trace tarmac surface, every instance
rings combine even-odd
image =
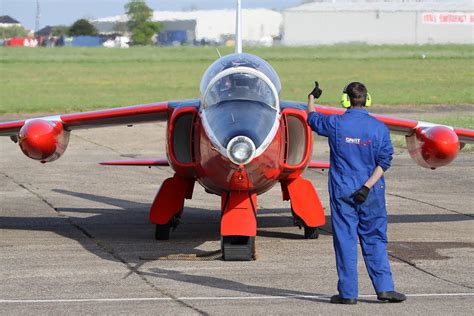
[[[250,262],[225,262],[219,259],[219,197],[206,194],[200,186],[196,184],[193,200],[187,201],[181,224],[168,241],[154,241],[154,226],[148,223],[148,209],[162,181],[173,174],[170,168],[124,167],[106,167],[98,165],[100,161],[145,157],[161,157],[165,155],[165,124],[142,124],[133,128],[119,127],[72,132],[69,147],[64,156],[56,162],[43,165],[24,156],[18,147],[7,138],[0,139],[0,314],[209,314],[213,315],[228,314],[390,314],[421,315],[472,314],[474,299],[474,152],[462,152],[450,166],[433,171],[416,166],[404,149],[398,149],[391,169],[387,175],[387,206],[389,214],[389,255],[397,290],[407,294],[408,300],[400,305],[377,302],[361,256],[359,262],[359,303],[353,306],[334,305],[329,303],[329,297],[336,293],[337,280],[330,225],[326,225],[318,240],[304,240],[302,231],[293,226],[288,202],[282,202],[279,185],[258,198],[259,209],[257,246],[258,260]],[[305,173],[318,190],[326,210],[327,222],[330,223],[327,183],[327,171],[312,170]],[[317,139],[314,147],[315,159],[328,159],[328,148],[324,139]]]

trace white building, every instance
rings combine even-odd
[[[283,43],[287,45],[306,45],[342,43],[397,44],[456,43],[474,44],[474,2],[470,0],[462,1],[426,2],[364,2],[310,3],[285,10],[283,14],[283,24],[284,30]]]
[[[220,42],[222,38],[231,35],[235,34],[235,10],[218,10],[179,11],[175,12],[171,11],[155,11],[153,14],[153,21],[165,21],[196,20],[196,41],[204,40]],[[243,38],[245,41],[258,42],[270,37],[275,37],[280,35],[282,20],[282,13],[267,9],[243,9],[242,15],[243,21]],[[115,23],[127,21],[127,15],[116,16],[103,18],[92,21],[94,23],[101,23],[108,22]]]
[[[14,19],[7,15],[3,16],[0,16],[0,27],[8,27],[17,26],[21,26],[20,22]]]

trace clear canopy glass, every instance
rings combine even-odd
[[[207,107],[218,104],[225,101],[234,100],[244,100],[260,102],[274,108],[277,106],[277,97],[275,90],[273,90],[268,81],[266,81],[255,74],[247,72],[244,70],[240,70],[235,73],[231,73],[211,82],[204,96],[204,107]]]
[[[208,67],[202,79],[200,86],[200,94],[203,96],[212,80],[220,73],[229,68],[244,67],[254,69],[263,74],[268,78],[269,78],[278,93],[280,93],[281,87],[281,83],[278,75],[271,65],[261,58],[254,55],[244,53],[242,54],[231,54],[220,58]]]

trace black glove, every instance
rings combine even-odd
[[[354,192],[351,196],[354,200],[356,203],[361,204],[365,202],[368,196],[370,190],[367,186],[363,185],[361,188]]]
[[[313,95],[315,99],[317,99],[321,96],[322,92],[323,91],[319,88],[319,84],[316,80],[315,82],[315,87],[308,96]]]

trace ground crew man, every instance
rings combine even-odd
[[[405,295],[394,291],[394,285],[387,253],[387,214],[385,206],[385,183],[383,174],[390,167],[393,153],[393,149],[387,128],[384,124],[368,114],[366,107],[371,106],[371,99],[365,86],[358,82],[353,82],[344,87],[341,103],[348,110],[342,115],[324,115],[316,112],[314,102],[321,94],[318,84],[308,97],[308,124],[317,134],[328,137],[330,150],[329,190],[334,245],[338,278],[338,295],[331,296],[331,303],[346,304],[356,304],[358,295],[357,250],[357,241],[359,238],[366,267],[379,301],[400,302],[406,299]]]

